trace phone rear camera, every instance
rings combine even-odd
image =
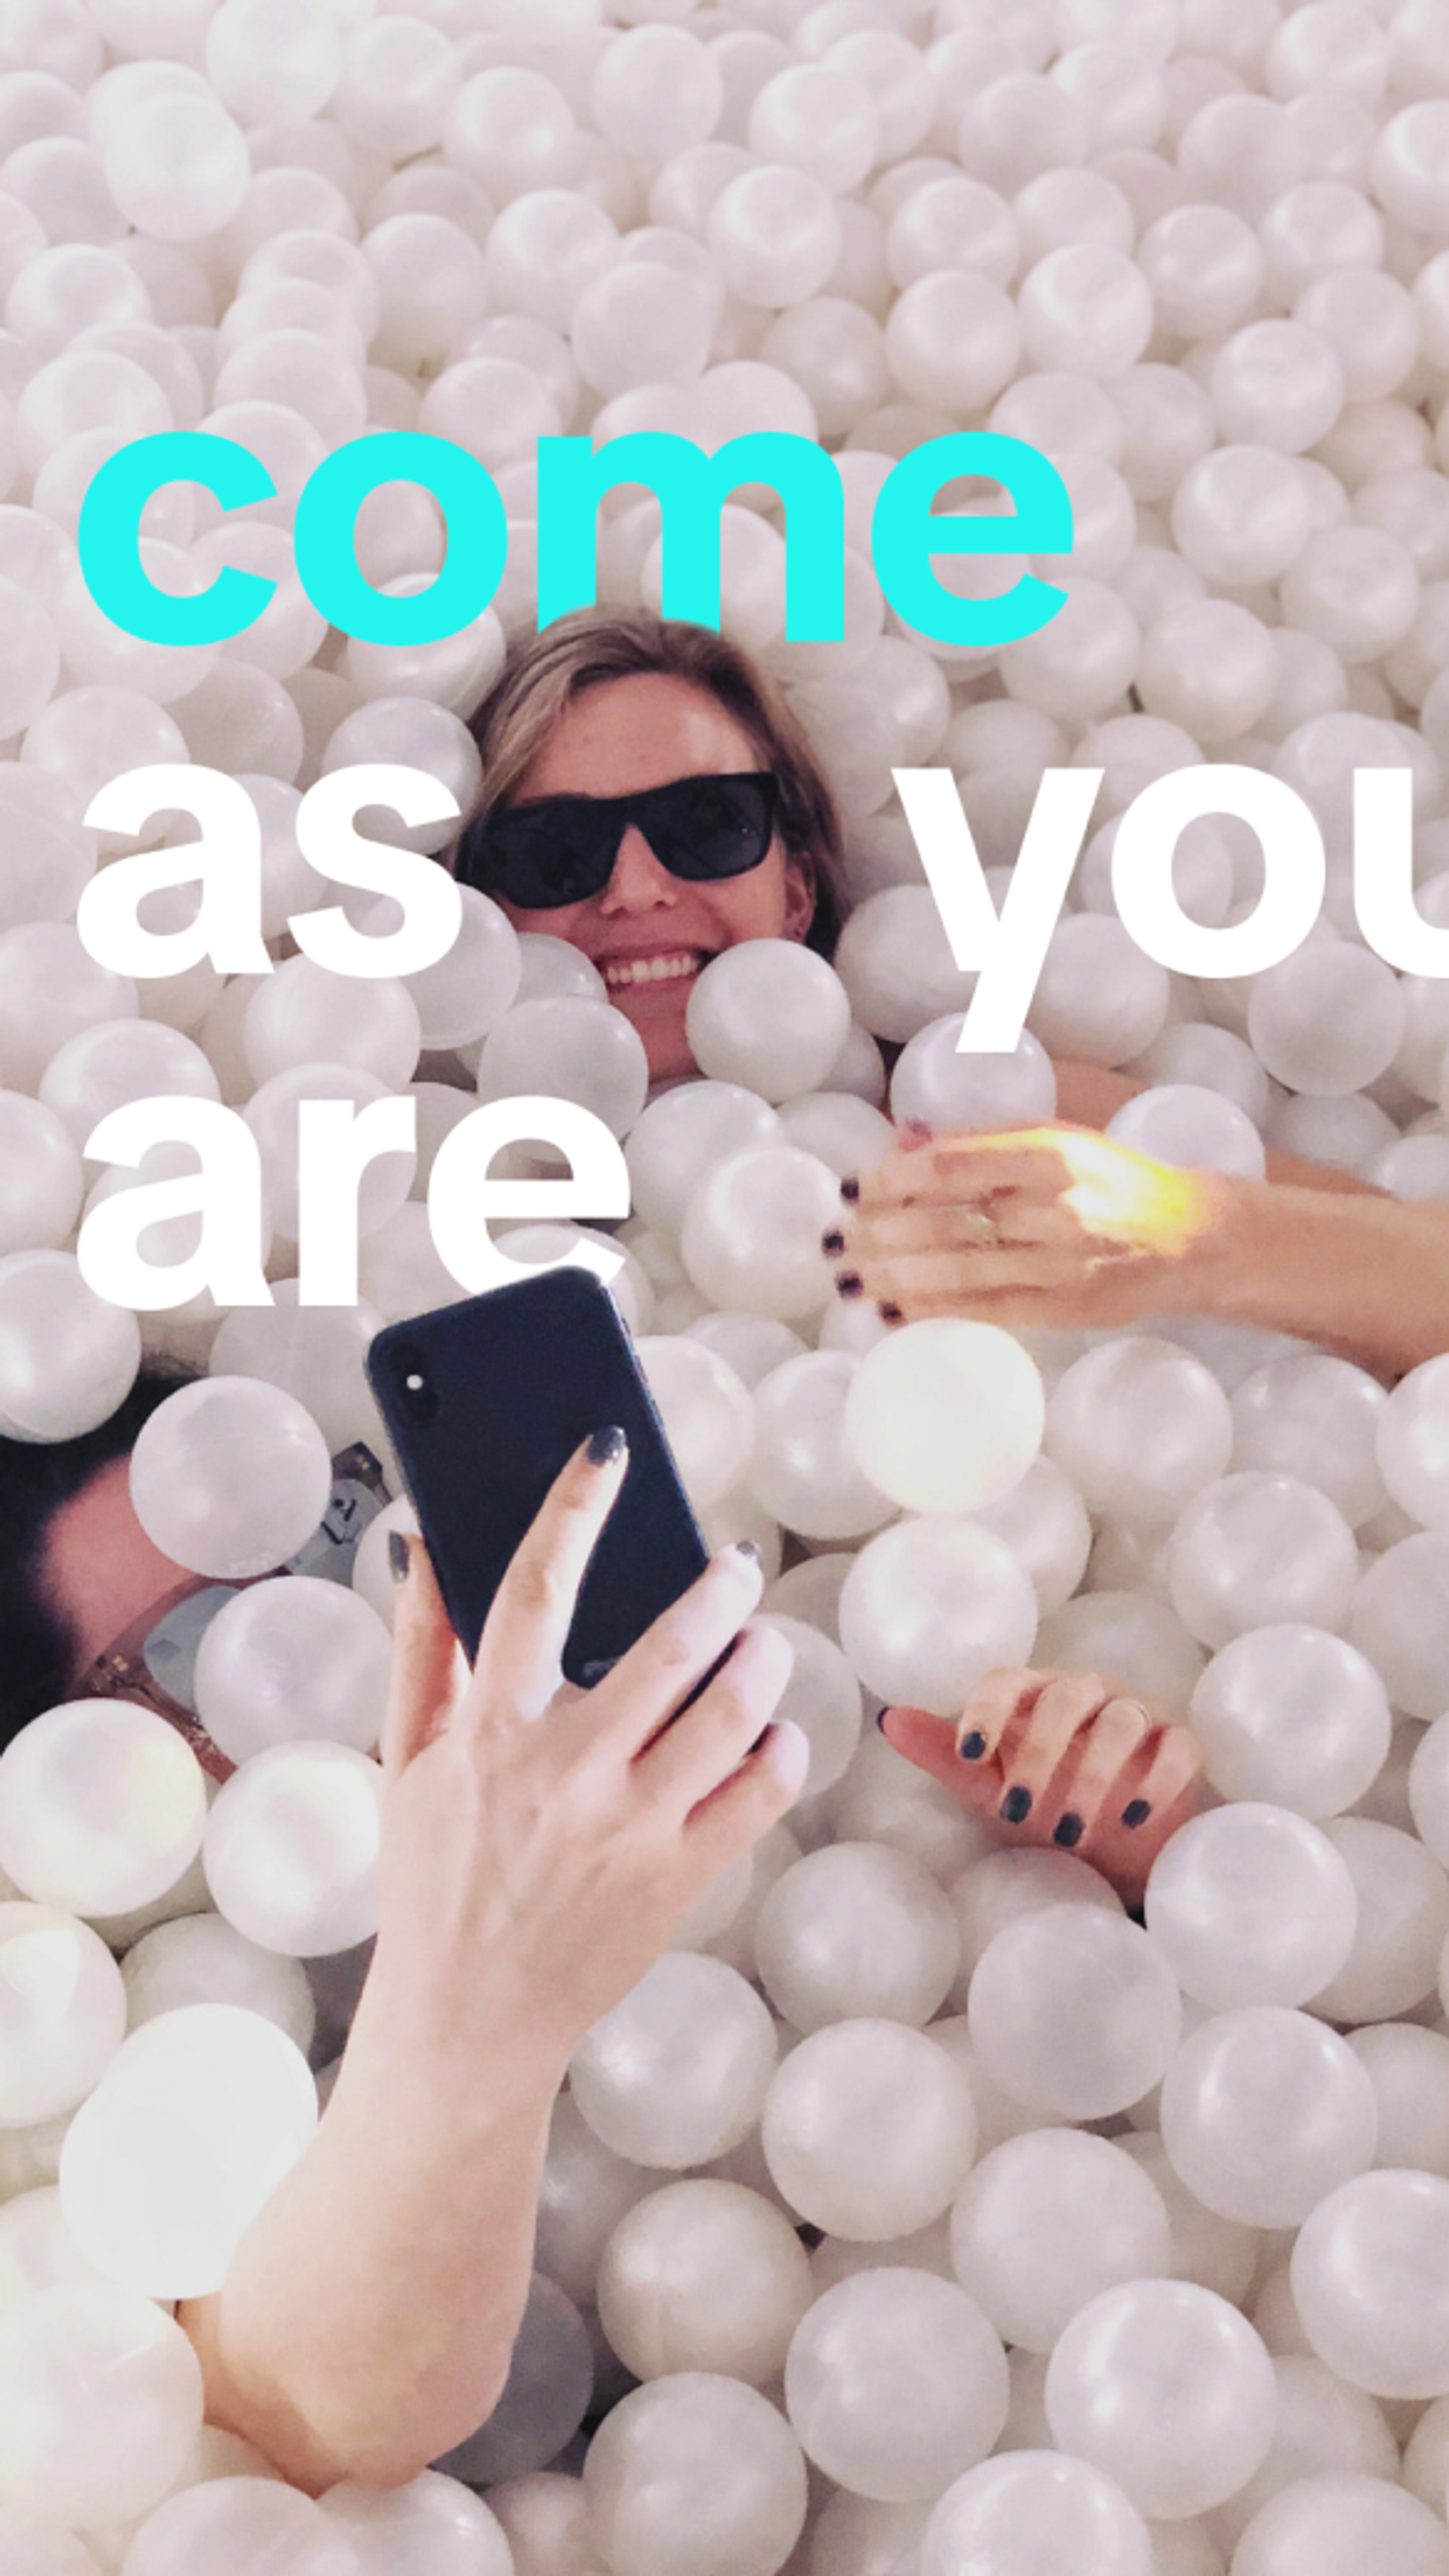
[[[415,1422],[428,1423],[436,1419],[438,1408],[437,1392],[431,1381],[424,1356],[416,1347],[403,1345],[394,1351],[393,1358],[394,1374],[405,1413]]]

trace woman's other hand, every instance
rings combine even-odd
[[[583,2033],[640,1979],[713,1879],[782,1817],[801,1789],[809,1750],[798,1729],[769,1723],[790,1672],[789,1649],[775,1631],[745,1625],[760,1599],[761,1575],[753,1553],[728,1548],[597,1687],[585,1693],[562,1683],[561,1659],[580,1583],[625,1473],[625,1453],[597,1440],[581,1449],[559,1477],[495,1598],[471,1674],[458,1650],[422,1541],[413,1540],[397,1611],[391,1701],[381,1750],[388,1781],[383,1813],[378,1946],[360,2010],[408,2029],[420,2047],[464,2057],[499,2040],[561,2073]],[[681,1715],[681,1704],[731,1647],[722,1668]]]
[[[825,1240],[841,1295],[873,1300],[890,1323],[963,1315],[1015,1328],[1110,1326],[1154,1312],[1193,1310],[1204,1302],[1211,1273],[1229,1253],[1240,1184],[1215,1174],[1175,1170],[1086,1129],[1049,1125],[1006,1133],[935,1137],[915,1128],[872,1170],[844,1183],[841,1220]]]
[[[916,1708],[886,1709],[881,1726],[893,1747],[945,1785],[966,1811],[995,1821],[1007,1847],[1050,1847],[1073,1852],[1096,1867],[1130,1903],[1139,1903],[1148,1872],[1164,1843],[1195,1810],[1202,1755],[1186,1727],[1156,1722],[1143,1702],[1098,1674],[1027,1669],[991,1674],[955,1724]]]

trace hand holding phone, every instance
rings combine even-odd
[[[591,1454],[586,1443],[565,1466],[509,1564],[487,1615],[471,1674],[461,1672],[447,1611],[422,1545],[415,1540],[396,1615],[393,1690],[381,1748],[389,1785],[384,1805],[378,1945],[353,2032],[400,2034],[432,2064],[502,2056],[561,2072],[583,2033],[640,1979],[711,1882],[786,1812],[804,1785],[810,1750],[799,1728],[770,1721],[789,1674],[789,1648],[775,1629],[746,1625],[762,1589],[758,1560],[738,1547],[721,1551],[588,1695],[557,1681],[579,1587],[628,1479],[627,1453]]]

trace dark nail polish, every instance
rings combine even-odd
[[[762,1562],[760,1548],[749,1538],[742,1538],[733,1543],[734,1552],[757,1566]]]
[[[1074,1812],[1068,1811],[1062,1815],[1054,1831],[1053,1840],[1057,1846],[1070,1850],[1081,1841],[1084,1831],[1084,1819]]]
[[[615,1424],[599,1427],[590,1435],[585,1453],[591,1465],[600,1466],[614,1462],[622,1455],[626,1447],[626,1434],[621,1426]]]
[[[903,1317],[903,1311],[900,1306],[892,1301],[881,1301],[878,1306],[878,1311],[882,1321],[891,1324],[900,1322]]]
[[[986,1738],[980,1730],[973,1730],[963,1738],[957,1748],[959,1758],[972,1762],[979,1761],[986,1752]]]
[[[834,1257],[843,1254],[845,1247],[844,1235],[838,1230],[833,1229],[824,1233],[821,1239],[821,1248],[826,1255]]]
[[[859,1200],[860,1186],[858,1177],[850,1175],[840,1179],[840,1198],[848,1204],[854,1204]]]
[[[885,1732],[885,1718],[888,1713],[888,1709],[884,1707],[877,1711],[875,1721],[878,1728],[884,1735]]]
[[[1141,1798],[1134,1798],[1123,1810],[1121,1820],[1124,1826],[1130,1829],[1138,1828],[1146,1822],[1152,1811],[1150,1802]]]
[[[863,1284],[859,1275],[852,1272],[837,1274],[835,1283],[838,1294],[845,1298],[856,1298],[863,1293]]]
[[[388,1535],[388,1557],[391,1574],[395,1583],[400,1584],[407,1580],[410,1564],[410,1551],[407,1537],[399,1530],[394,1529]]]
[[[1011,1825],[1018,1825],[1024,1822],[1030,1813],[1033,1802],[1032,1793],[1020,1784],[1008,1790],[1002,1801],[999,1812],[1002,1820]]]

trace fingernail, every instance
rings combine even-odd
[[[824,1233],[821,1239],[821,1250],[828,1256],[837,1256],[843,1253],[845,1248],[844,1234],[833,1229]]]
[[[840,1180],[840,1198],[849,1205],[858,1202],[860,1191],[859,1177],[849,1175]]]
[[[903,1311],[899,1305],[891,1301],[881,1301],[878,1305],[878,1312],[882,1320],[890,1325],[902,1321]]]
[[[1130,1829],[1138,1828],[1146,1822],[1152,1811],[1150,1802],[1141,1798],[1134,1798],[1123,1810],[1121,1820],[1124,1826]]]
[[[732,1552],[752,1564],[759,1565],[762,1561],[761,1552],[756,1543],[746,1537],[732,1543]]]
[[[980,1760],[986,1752],[986,1738],[980,1730],[973,1730],[962,1739],[958,1747],[958,1757],[971,1762]]]
[[[1033,1802],[1032,1793],[1023,1786],[1017,1785],[1008,1790],[1001,1804],[999,1812],[1002,1820],[1011,1825],[1018,1825],[1025,1821],[1030,1813]]]
[[[883,1707],[876,1714],[876,1724],[881,1733],[885,1734],[885,1718],[888,1712],[887,1708]]]
[[[410,1551],[407,1537],[400,1530],[394,1529],[388,1533],[388,1560],[393,1581],[400,1586],[407,1578],[410,1567]]]
[[[613,1424],[598,1428],[590,1435],[586,1448],[587,1459],[592,1465],[601,1466],[616,1461],[623,1453],[627,1445],[625,1433],[621,1425]]]
[[[1084,1819],[1074,1812],[1068,1811],[1062,1815],[1054,1831],[1053,1840],[1056,1845],[1065,1849],[1072,1849],[1081,1841],[1084,1830]]]
[[[863,1283],[859,1275],[852,1272],[837,1274],[835,1283],[838,1294],[844,1298],[854,1298],[863,1294]]]

